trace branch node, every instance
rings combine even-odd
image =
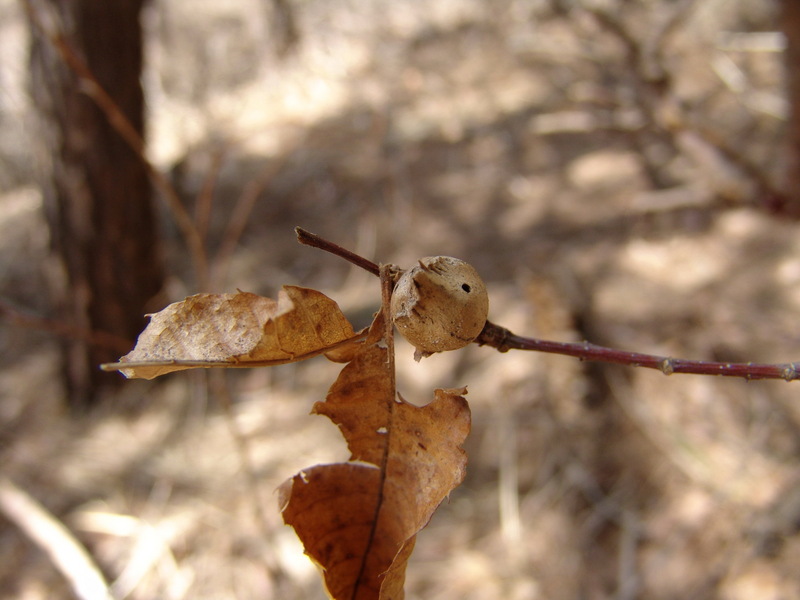
[[[783,370],[781,375],[784,380],[788,382],[798,379],[798,374],[797,363],[792,362],[787,365]]]
[[[495,324],[487,320],[487,321],[482,331],[474,341],[480,346],[487,345],[494,348],[499,352],[504,353],[508,352],[511,348],[508,342],[509,337],[513,335],[510,330]]]
[[[673,374],[675,371],[674,364],[674,360],[671,358],[665,358],[660,363],[659,367],[663,374],[668,376]]]

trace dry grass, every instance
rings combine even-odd
[[[442,0],[428,3],[330,0],[295,3],[302,39],[289,57],[275,59],[264,2],[155,2],[148,12],[151,154],[190,203],[201,188],[216,152],[222,152],[210,236],[218,245],[233,203],[259,175],[263,187],[220,288],[273,294],[282,283],[309,285],[329,293],[361,326],[379,301],[377,282],[334,259],[294,243],[292,227],[299,224],[374,259],[404,266],[428,254],[464,257],[484,274],[490,291],[492,320],[521,333],[562,340],[578,339],[674,356],[727,360],[789,361],[797,357],[800,278],[797,226],[741,206],[752,184],[697,133],[701,124],[771,177],[776,177],[781,121],[780,56],[775,52],[726,49],[732,35],[774,28],[765,2],[704,0],[688,8],[658,58],[673,78],[670,95],[652,96],[608,23],[573,5],[616,7],[624,2],[550,2]],[[413,363],[409,347],[399,345],[399,381],[405,397],[424,403],[434,387],[468,386],[473,415],[468,478],[422,532],[408,572],[408,599],[786,599],[800,596],[796,567],[800,558],[800,408],[796,383],[727,381],[582,364],[567,358],[470,348]],[[84,543],[120,598],[323,598],[317,575],[279,515],[272,490],[302,467],[347,457],[335,427],[306,413],[336,376],[337,366],[322,361],[230,375],[227,383],[234,405],[226,412],[202,375],[176,374],[157,384],[131,382],[101,410],[78,420],[62,414],[55,343],[44,334],[4,325],[0,339],[0,433],[3,473],[47,507]],[[43,312],[48,309],[42,274],[29,267],[47,262],[44,226],[31,176],[19,170],[1,179],[2,297]],[[30,600],[71,596],[48,558],[10,523],[0,519],[0,595]],[[645,46],[678,3],[636,0],[612,13]],[[5,73],[25,73],[5,34],[21,28],[13,3],[5,1],[0,48]],[[166,231],[174,298],[189,292],[181,277],[187,261],[179,240]],[[30,114],[21,99],[0,104],[0,123]],[[235,437],[247,439],[247,462]]]

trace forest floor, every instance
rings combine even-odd
[[[212,291],[195,289],[184,244],[163,210],[170,302],[196,292],[246,290],[274,297],[283,283],[314,287],[334,298],[359,327],[367,323],[380,298],[377,280],[338,259],[296,243],[293,228],[299,225],[379,262],[410,266],[421,256],[444,254],[468,260],[484,276],[490,293],[490,319],[521,334],[704,360],[789,362],[800,355],[800,238],[797,225],[755,206],[762,191],[751,174],[779,182],[785,107],[774,3],[742,0],[681,1],[320,0],[292,3],[300,38],[286,49],[270,3],[255,1],[155,0],[147,10],[148,66],[144,77],[149,109],[150,155],[192,207],[209,179],[215,182],[208,241],[211,250],[237,241],[231,260],[217,259]],[[571,358],[473,347],[413,362],[411,348],[398,341],[398,389],[413,402],[427,403],[434,388],[467,385],[473,417],[467,476],[420,534],[406,575],[409,600],[741,599],[784,600],[800,597],[800,383],[730,380],[582,363]],[[307,413],[336,377],[339,367],[320,358],[298,364],[229,374],[230,410],[202,373],[173,374],[155,382],[127,381],[117,396],[87,416],[69,417],[60,385],[57,340],[48,332],[3,322],[0,338],[0,473],[47,507],[86,547],[121,599],[324,598],[319,577],[290,528],[283,525],[273,490],[304,467],[347,459],[344,443],[330,421]],[[26,34],[18,2],[1,1],[0,18],[0,298],[43,317],[52,311],[45,282],[53,268],[31,149],[32,116],[24,86]],[[71,598],[69,588],[49,557],[10,521],[0,517],[0,598]],[[254,197],[242,236],[229,239],[228,219]]]

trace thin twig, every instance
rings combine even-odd
[[[254,458],[249,436],[241,430],[233,410],[233,400],[231,396],[225,372],[209,372],[209,386],[223,407],[226,423],[237,452],[249,490],[248,499],[261,539],[269,541],[272,537],[268,519],[265,513],[266,500],[263,496],[258,473]],[[281,564],[264,555],[264,564],[274,581],[286,576]]]
[[[145,152],[145,144],[142,137],[114,100],[100,84],[88,66],[54,24],[55,19],[45,22],[39,12],[41,5],[34,6],[32,0],[25,0],[24,5],[31,23],[52,45],[61,59],[81,82],[83,91],[105,115],[108,122],[143,163],[153,184],[164,200],[184,238],[192,259],[199,289],[208,289],[208,275],[207,256],[203,240],[189,213],[184,206],[169,179],[149,161]]]
[[[13,523],[34,543],[47,554],[57,569],[69,582],[75,596],[81,600],[111,600],[112,596],[103,575],[86,550],[63,524],[32,497],[6,478],[0,478],[0,511],[9,521]]]
[[[206,173],[200,190],[196,198],[194,217],[195,226],[199,234],[202,239],[208,239],[209,229],[214,198],[214,193],[218,183],[220,174],[226,154],[227,148],[223,147],[217,147],[212,151],[208,168]]]
[[[120,352],[126,352],[130,349],[131,341],[120,336],[103,331],[89,330],[73,325],[64,321],[38,316],[15,308],[4,300],[0,298],[0,316],[24,328],[44,331],[67,339],[84,341],[98,348],[105,348]]]
[[[781,379],[788,381],[800,379],[800,362],[774,364],[749,362],[739,363],[690,360],[626,351],[600,346],[587,342],[572,343],[543,340],[519,336],[502,327],[488,321],[475,343],[496,348],[501,353],[512,349],[543,352],[572,356],[581,360],[611,363],[658,370],[667,375],[678,373],[689,374],[714,375],[743,378],[747,380],[766,379]]]
[[[735,363],[682,359],[621,350],[595,345],[587,341],[576,343],[551,341],[519,336],[505,328],[487,321],[482,331],[473,343],[495,347],[499,352],[506,352],[513,349],[558,354],[575,357],[583,361],[603,362],[658,370],[667,375],[679,373],[736,377],[748,380],[771,379],[782,379],[788,382],[800,379],[800,362],[774,364],[770,363]],[[376,275],[380,276],[380,266],[334,243],[297,227],[296,232],[300,243],[332,253]]]
[[[763,168],[744,154],[737,145],[726,142],[722,136],[692,118],[689,110],[676,100],[680,95],[675,90],[674,76],[663,67],[670,63],[667,59],[670,39],[691,14],[698,4],[697,0],[679,0],[673,8],[667,20],[655,31],[649,31],[646,37],[640,39],[629,30],[616,12],[595,7],[583,7],[584,11],[596,20],[598,24],[616,38],[625,50],[627,64],[637,90],[633,100],[654,131],[666,134],[675,148],[683,147],[679,136],[690,136],[715,152],[716,156],[754,185],[754,191],[748,193],[753,199],[746,203],[784,216],[797,218],[798,214],[792,214],[784,193],[772,181]],[[724,203],[729,203],[723,194],[717,193]]]
[[[284,166],[287,159],[281,158],[270,162],[261,173],[247,183],[239,197],[232,211],[221,239],[220,245],[212,261],[212,274],[211,281],[217,285],[221,285],[228,272],[231,259],[251,218],[252,213],[260,196]]]
[[[380,276],[380,266],[377,264],[359,255],[317,235],[309,232],[299,227],[295,227],[295,232],[300,243],[312,247],[320,249],[338,256],[367,271],[377,276]]]

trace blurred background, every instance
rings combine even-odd
[[[179,373],[148,383],[100,373],[96,365],[127,353],[145,322],[141,316],[192,293],[244,290],[274,297],[283,283],[314,287],[334,298],[358,328],[367,324],[380,299],[377,280],[333,256],[296,244],[293,228],[299,225],[378,262],[408,266],[424,255],[453,255],[474,264],[490,288],[490,319],[524,335],[704,360],[787,362],[799,357],[800,277],[795,119],[792,25],[800,29],[794,1],[732,0],[172,0],[60,3],[0,0],[0,477],[38,501],[85,546],[118,599],[325,598],[319,577],[278,510],[274,488],[304,467],[348,458],[336,426],[308,413],[340,370],[325,360],[224,374]],[[570,358],[472,347],[414,362],[410,346],[398,341],[399,390],[412,402],[427,403],[435,387],[468,386],[473,418],[467,478],[421,533],[406,576],[408,599],[786,599],[800,597],[800,383],[729,380],[582,363]],[[0,597],[29,599],[75,597],[53,561],[0,503]]]

